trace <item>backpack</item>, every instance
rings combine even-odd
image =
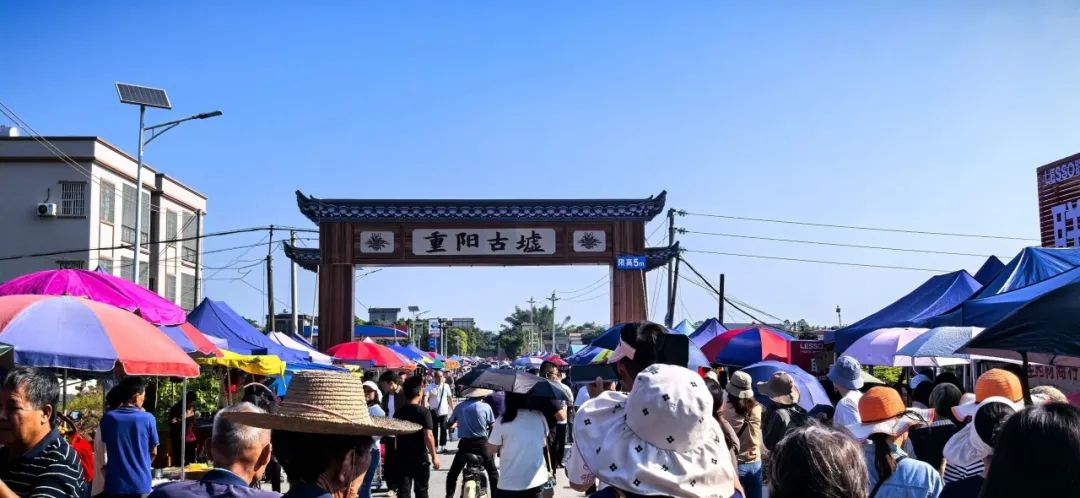
[[[782,410],[786,410],[789,414],[790,420],[784,434],[786,434],[797,428],[802,427],[808,424],[812,418],[805,409],[798,405],[794,405],[789,407],[781,408]]]

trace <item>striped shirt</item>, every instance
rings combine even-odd
[[[7,450],[0,450],[0,478],[17,496],[29,498],[42,497],[48,498],[71,497],[86,497],[88,492],[80,458],[61,435],[54,428],[41,442],[22,455],[11,458]]]

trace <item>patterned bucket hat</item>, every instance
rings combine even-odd
[[[711,415],[712,397],[699,374],[682,367],[658,364],[650,367],[638,375],[629,394],[605,393],[584,405],[575,417],[575,441],[587,466],[601,482],[637,495],[661,495],[684,498],[725,498],[733,495],[736,473],[731,462],[721,427]]]

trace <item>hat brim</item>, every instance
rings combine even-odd
[[[769,387],[768,381],[757,382],[758,392],[776,403],[789,405],[798,403],[797,402],[793,394],[785,393],[779,393],[772,390]]]
[[[864,384],[864,380],[860,373],[860,377],[855,379],[848,379],[840,378],[835,372],[830,370],[826,377],[836,386],[839,386],[851,390],[857,390],[862,388]]]
[[[859,440],[868,439],[871,435],[880,433],[892,436],[897,436],[905,433],[913,428],[931,423],[934,419],[934,412],[930,410],[909,409],[899,416],[882,421],[866,424],[853,424],[846,426],[855,438]]]
[[[753,397],[753,392],[752,388],[740,389],[732,384],[734,383],[729,382],[725,387],[725,391],[729,394],[739,399],[748,399]]]
[[[722,431],[714,419],[706,418],[704,422],[710,426],[700,445],[684,451],[665,450],[651,445],[637,436],[624,421],[627,393],[606,392],[582,406],[575,417],[575,451],[579,451],[585,464],[601,482],[619,489],[631,490],[636,494],[650,496],[656,495],[683,498],[709,498],[732,495],[737,474],[732,465]]]
[[[470,388],[463,392],[462,395],[465,398],[483,398],[491,395],[494,391],[489,389],[477,388]]]
[[[983,406],[993,403],[1001,403],[1010,406],[1018,411],[1024,408],[1023,401],[1012,401],[1007,398],[999,396],[985,398],[982,402],[973,402],[961,404],[952,408],[953,415],[959,420],[963,421],[968,418],[973,418],[979,409]]]
[[[222,414],[226,419],[237,424],[266,429],[315,434],[375,436],[385,436],[409,434],[419,431],[421,426],[403,420],[385,417],[371,417],[369,423],[319,420],[291,414],[255,413],[249,412],[227,412]]]

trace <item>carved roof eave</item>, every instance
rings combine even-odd
[[[303,268],[310,271],[317,273],[319,264],[321,260],[320,248],[302,248],[294,246],[284,241],[283,248],[286,256],[291,260]]]
[[[520,200],[405,200],[321,199],[296,191],[299,210],[315,224],[322,222],[358,222],[383,223],[419,221],[430,222],[556,222],[649,221],[662,212],[666,201],[666,191],[645,199]]]
[[[670,246],[645,248],[646,266],[646,272],[667,264],[680,253],[680,243],[678,242]]]

